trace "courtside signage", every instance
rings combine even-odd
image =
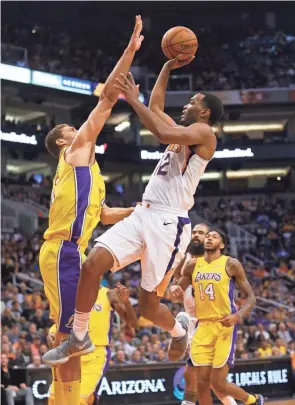
[[[253,153],[251,148],[243,149],[237,148],[232,150],[228,149],[224,149],[220,151],[216,151],[213,156],[213,158],[217,159],[238,158],[249,158],[254,157],[254,153]],[[145,150],[141,150],[141,159],[144,160],[160,160],[164,154],[166,152],[160,152],[158,151],[152,152]]]
[[[33,145],[35,146],[39,144],[36,138],[36,135],[27,135],[23,133],[19,134],[18,134],[14,132],[4,132],[0,131],[0,140],[8,142],[18,143],[22,144]],[[95,153],[98,154],[105,154],[105,152],[107,148],[107,144],[102,144],[104,145],[96,145],[95,148]]]
[[[0,139],[3,141],[18,143],[25,144],[33,145],[37,145],[38,143],[36,139],[36,136],[34,135],[29,136],[23,133],[22,134],[18,134],[14,132],[10,132],[10,133],[0,131]]]

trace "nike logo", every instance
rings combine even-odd
[[[165,226],[171,224],[173,224],[173,222],[164,222],[163,225]]]

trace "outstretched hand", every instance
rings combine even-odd
[[[181,54],[180,53],[177,57],[166,62],[165,65],[171,70],[182,67],[189,64],[190,63],[195,59],[195,57],[194,55],[184,60],[181,59],[183,55]]]
[[[236,312],[235,314],[231,314],[222,318],[220,321],[221,325],[225,327],[231,327],[235,325],[240,322],[240,318],[238,314]]]
[[[129,301],[129,296],[130,296],[128,288],[124,286],[118,282],[116,286],[115,290],[117,294],[117,295],[121,301],[125,302]]]
[[[139,95],[139,85],[136,85],[136,84],[133,77],[131,73],[129,72],[126,77],[123,73],[121,73],[120,78],[116,78],[116,84],[113,86],[121,91],[124,95],[126,99],[126,101],[130,103],[130,104],[134,101],[138,99]]]
[[[139,49],[144,38],[144,37],[141,33],[143,26],[142,20],[140,15],[136,16],[136,17],[134,30],[130,39],[130,41],[127,48],[131,51],[134,52],[135,52]]]

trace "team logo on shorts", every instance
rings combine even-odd
[[[184,396],[185,389],[185,385],[184,372],[185,368],[184,366],[180,368],[176,371],[176,372],[173,379],[173,394],[175,398],[181,401],[183,400]]]
[[[72,329],[73,328],[74,316],[73,314],[69,319],[68,323],[65,325],[67,327]]]

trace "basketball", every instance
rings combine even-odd
[[[168,59],[172,59],[176,57],[180,54],[184,55],[180,59],[185,60],[195,54],[198,48],[198,40],[194,32],[187,28],[180,26],[172,28],[166,32],[162,39],[161,47],[164,53]]]

